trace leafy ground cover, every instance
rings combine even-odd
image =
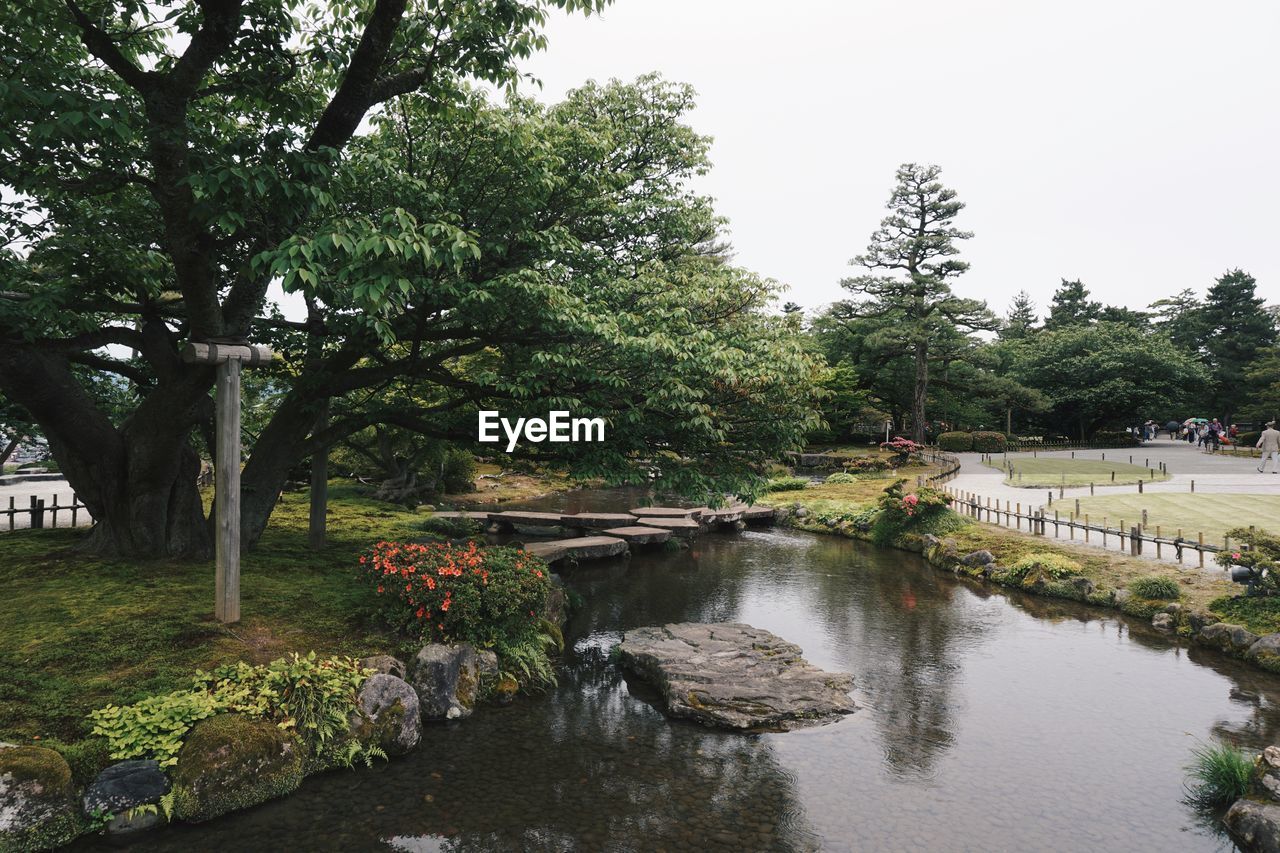
[[[1061,485],[1078,486],[1093,483],[1101,485],[1124,484],[1136,484],[1140,479],[1148,483],[1170,479],[1168,475],[1157,469],[1108,460],[1054,459],[1009,456],[1008,461],[1013,465],[1013,474],[1006,474],[1005,483],[1010,486],[1032,488],[1047,488]],[[1006,471],[1005,457],[996,456],[986,465]],[[1111,479],[1113,471],[1116,479]]]

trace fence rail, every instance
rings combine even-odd
[[[86,506],[73,494],[71,504],[59,504],[59,497],[55,494],[50,505],[35,496],[29,497],[29,507],[17,508],[14,496],[9,496],[7,509],[0,509],[0,517],[7,517],[7,531],[17,530],[16,517],[22,515],[28,515],[30,519],[29,529],[57,528],[59,513],[70,513],[70,527],[78,526],[80,512],[84,510],[85,516],[92,520]]]
[[[1147,543],[1154,546],[1156,559],[1165,560],[1164,549],[1172,548],[1177,564],[1183,564],[1187,551],[1196,552],[1199,567],[1205,567],[1205,555],[1232,549],[1230,537],[1224,536],[1221,544],[1206,542],[1202,531],[1189,532],[1179,527],[1172,536],[1156,525],[1153,533],[1147,524],[1145,510],[1142,520],[1130,525],[1126,519],[1120,519],[1117,527],[1110,527],[1106,516],[1099,521],[1092,520],[1089,513],[1084,513],[1082,521],[1074,511],[1063,517],[1058,509],[1049,514],[1045,508],[1037,509],[1007,500],[1003,502],[968,491],[945,488],[946,492],[953,498],[952,508],[962,514],[980,521],[1022,529],[1025,520],[1027,532],[1042,536],[1048,535],[1048,527],[1053,526],[1053,538],[1063,538],[1064,529],[1068,540],[1075,541],[1077,531],[1081,532],[1081,541],[1088,544],[1097,544],[1094,540],[1100,537],[1102,547],[1108,548],[1113,537],[1120,551],[1127,551],[1132,556],[1143,556]]]

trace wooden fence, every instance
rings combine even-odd
[[[29,527],[33,529],[54,528],[58,527],[59,513],[70,513],[70,527],[78,526],[79,514],[83,510],[87,518],[92,519],[83,503],[73,493],[71,504],[59,504],[59,497],[55,494],[50,505],[46,505],[46,501],[33,496],[29,497],[29,507],[17,508],[14,496],[9,496],[7,509],[0,509],[0,516],[7,516],[7,531],[16,530],[16,516],[28,515],[30,519]]]
[[[945,488],[946,492],[953,498],[952,508],[962,514],[980,521],[1022,529],[1025,521],[1026,531],[1034,535],[1047,536],[1051,525],[1053,538],[1063,538],[1064,529],[1068,540],[1078,539],[1088,544],[1099,544],[1106,549],[1113,538],[1118,548],[1134,557],[1143,555],[1147,544],[1153,545],[1156,559],[1165,560],[1165,549],[1172,549],[1173,558],[1182,565],[1187,551],[1195,551],[1199,567],[1205,566],[1205,555],[1232,549],[1230,538],[1225,535],[1221,544],[1207,542],[1203,532],[1178,529],[1174,532],[1165,531],[1160,525],[1156,525],[1153,532],[1147,524],[1147,512],[1143,510],[1141,520],[1119,519],[1116,527],[1109,526],[1107,516],[1095,521],[1088,512],[1078,516],[1073,510],[1064,518],[1059,510],[1033,509],[1030,504],[1018,503],[983,497],[972,492]]]

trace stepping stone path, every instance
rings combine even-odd
[[[623,513],[579,513],[561,516],[561,523],[566,527],[599,530],[624,526],[634,523],[637,519],[634,515]]]
[[[849,674],[825,672],[803,660],[801,648],[767,631],[742,623],[676,623],[627,631],[617,653],[623,666],[659,687],[670,716],[692,719],[707,725],[747,731],[767,730],[782,731],[826,723],[857,709],[848,694],[854,680]]]
[[[644,507],[631,508],[630,513],[640,519],[645,520],[653,518],[692,518],[696,513],[699,517],[705,508]]]
[[[646,518],[644,522],[646,526],[665,529],[678,536],[691,537],[702,531],[702,524],[690,518]]]
[[[430,518],[459,518],[485,522],[489,521],[492,513],[479,511],[442,511],[431,513]]]
[[[670,530],[647,526],[627,526],[614,528],[602,531],[603,535],[619,538],[633,545],[645,545],[662,543],[668,541],[671,535]]]

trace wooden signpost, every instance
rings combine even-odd
[[[255,366],[268,363],[274,355],[268,347],[240,342],[192,342],[183,349],[183,360],[189,363],[213,364],[217,366],[216,391],[215,525],[216,586],[215,615],[223,623],[239,622],[240,616],[240,514],[241,406],[240,377],[242,366]]]

